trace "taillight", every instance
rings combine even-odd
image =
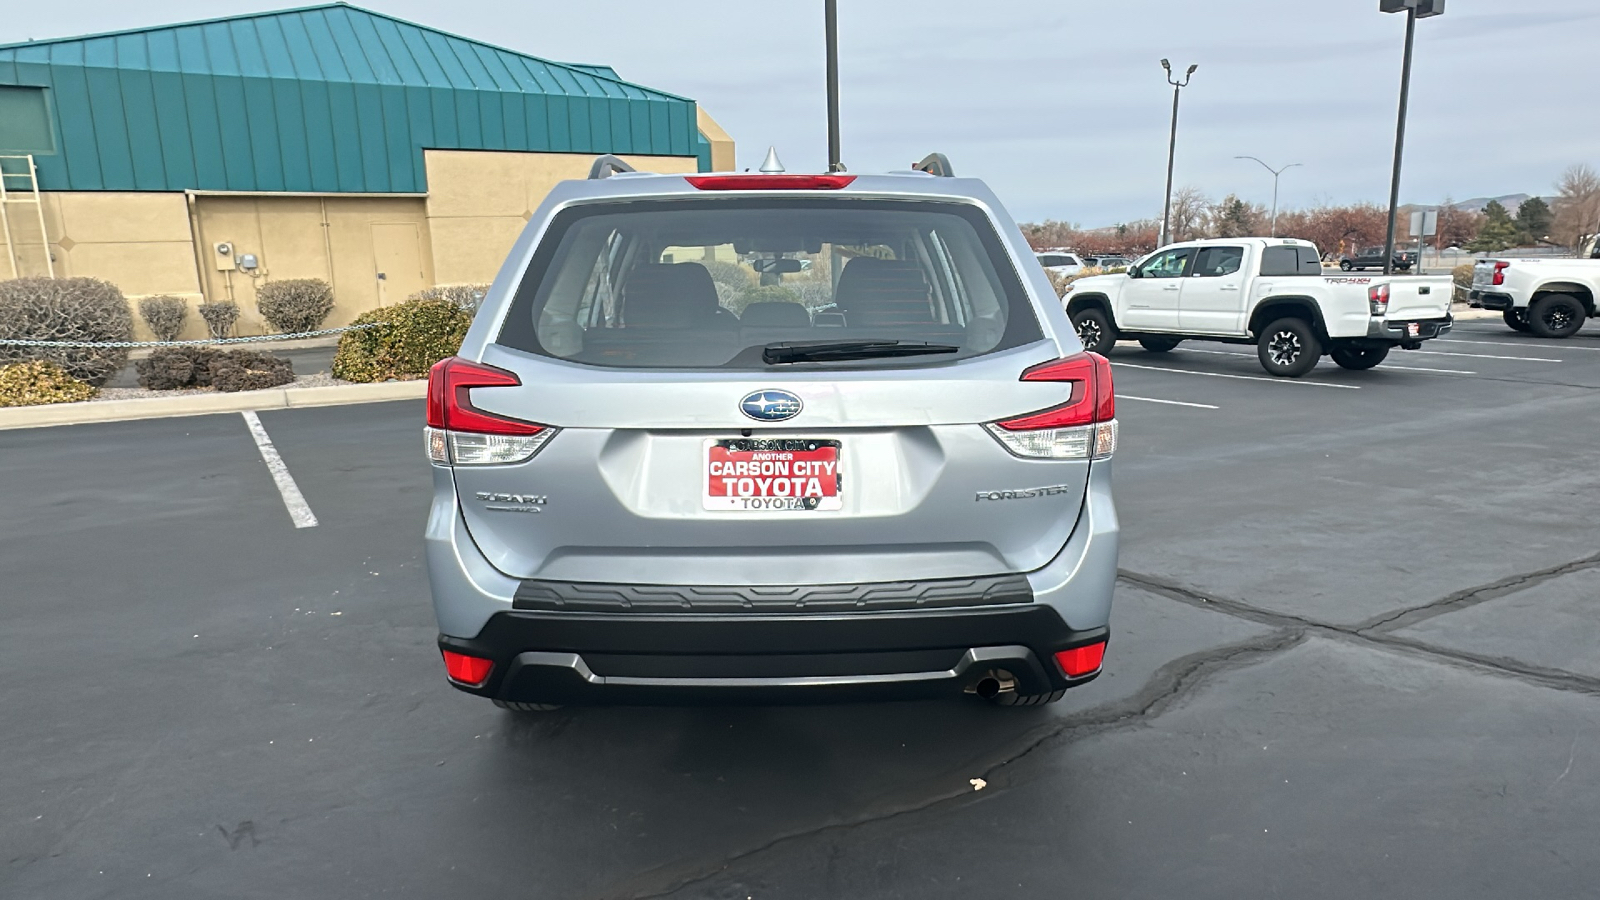
[[[448,676],[451,680],[468,687],[482,687],[488,680],[493,667],[492,660],[462,654],[447,650],[441,650]]]
[[[554,433],[556,429],[483,411],[471,404],[470,391],[474,388],[520,386],[520,381],[513,372],[451,356],[430,368],[428,388],[426,441],[430,460],[447,465],[477,465],[515,463],[531,458]]]
[[[1492,280],[1492,284],[1497,286],[1505,284],[1505,270],[1512,264],[1508,262],[1496,261],[1494,264],[1494,270]]]
[[[1035,459],[1098,459],[1110,457],[1115,451],[1117,434],[1112,374],[1108,360],[1094,352],[1081,354],[1031,367],[1023,372],[1020,380],[1071,383],[1071,394],[1067,402],[1041,411],[989,424],[985,426],[1005,447],[1018,456]]]
[[[1101,668],[1106,647],[1106,641],[1096,643],[1056,653],[1054,659],[1065,675],[1071,678],[1083,677],[1097,671]]]
[[[1390,301],[1390,284],[1380,284],[1369,287],[1369,300],[1371,315],[1380,316],[1386,314]]]
[[[838,174],[736,174],[734,175],[686,176],[686,180],[697,189],[722,191],[743,190],[836,190],[844,188],[853,182],[857,176]]]

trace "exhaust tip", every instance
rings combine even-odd
[[[1003,694],[1015,693],[1017,686],[1016,678],[1009,672],[1004,670],[990,670],[969,686],[966,691],[987,700],[991,700]]]

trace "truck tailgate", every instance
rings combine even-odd
[[[1392,280],[1388,282],[1390,290],[1390,300],[1385,318],[1386,322],[1396,322],[1441,319],[1449,314],[1453,283],[1451,276],[1420,276]]]

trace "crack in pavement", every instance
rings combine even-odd
[[[1568,574],[1600,566],[1600,552],[1588,557],[1530,572],[1514,575],[1486,584],[1460,591],[1426,604],[1374,617],[1354,627],[1357,632],[1373,631],[1387,633],[1403,629],[1435,617],[1471,607],[1490,600],[1496,599]]]
[[[979,772],[991,791],[1004,790],[1011,785],[1004,771],[1038,749],[1065,737],[1097,734],[1140,723],[1165,713],[1217,674],[1245,667],[1301,644],[1307,632],[1302,629],[1280,629],[1262,637],[1194,653],[1163,665],[1134,696],[1060,719],[1047,728],[1034,730],[1017,746]],[[738,864],[793,843],[824,835],[837,833],[926,811],[948,803],[978,796],[963,777],[950,780],[960,785],[905,805],[884,809],[841,822],[831,822],[775,837],[756,847],[736,853],[710,866],[692,867],[675,875],[661,869],[631,879],[635,883],[671,879],[667,885],[653,888],[620,886],[604,893],[604,897],[631,900],[658,900],[716,877]],[[930,779],[933,783],[943,782],[945,775]]]
[[[1557,690],[1600,696],[1600,679],[1563,670],[1530,665],[1518,660],[1441,647],[1415,639],[1359,626],[1344,626],[1267,610],[1236,600],[1206,595],[1193,589],[1144,574],[1119,569],[1119,580],[1148,592],[1196,607],[1279,628],[1298,628],[1343,641],[1389,649],[1453,666],[1500,676]],[[1600,556],[1586,566],[1584,559],[1566,565],[1580,569],[1600,564]],[[1546,570],[1525,576],[1530,579],[1540,577]],[[1497,582],[1475,590],[1492,590]],[[1544,577],[1554,577],[1562,571]]]

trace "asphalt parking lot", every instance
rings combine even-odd
[[[1547,343],[1477,320],[1365,374],[1324,364],[1302,381],[1267,378],[1248,347],[1193,343],[1156,355],[1126,343],[1113,352],[1123,433],[1115,477],[1125,532],[1107,675],[1052,707],[1024,711],[941,703],[784,708],[576,709],[524,721],[446,687],[436,649],[419,539],[429,495],[417,402],[262,412],[258,418],[317,524],[300,528],[240,414],[0,432],[0,617],[0,896],[20,898],[511,896],[564,898],[1295,897],[1593,897],[1600,880],[1600,561],[1595,525],[1600,486],[1600,329]]]

